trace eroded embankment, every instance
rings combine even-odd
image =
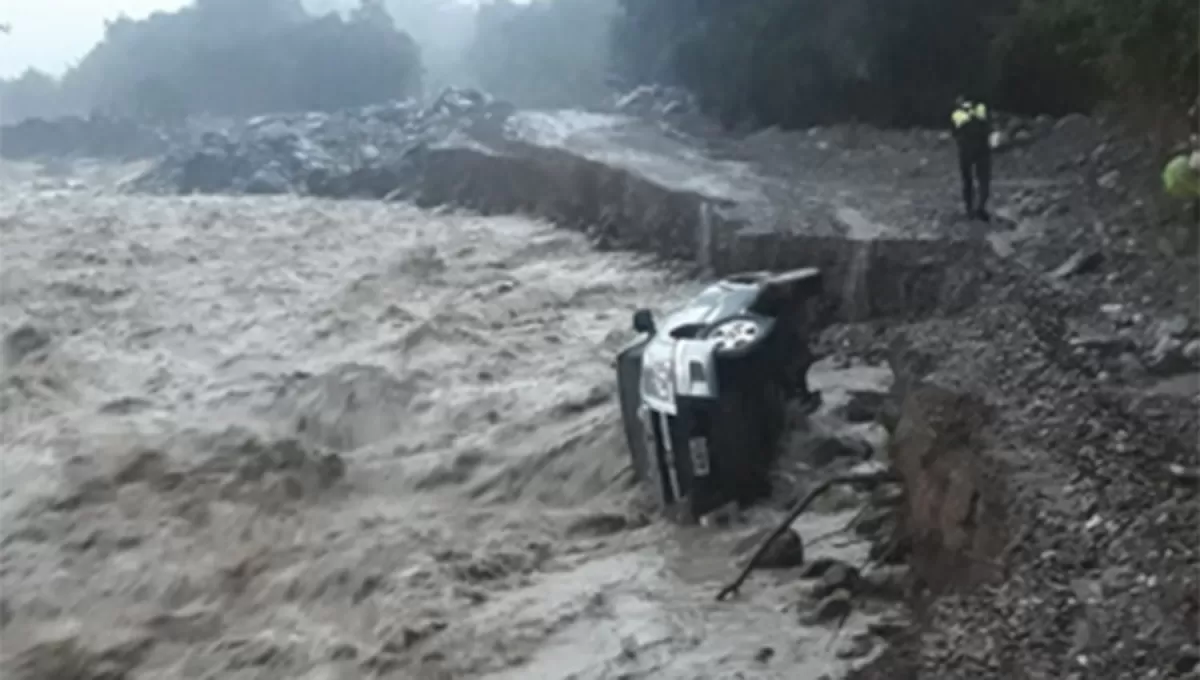
[[[1179,485],[1171,467],[1192,465],[1198,433],[1194,411],[1191,395],[1149,394],[1113,388],[1077,369],[1066,350],[1055,302],[1028,280],[1025,289],[1008,302],[995,301],[955,320],[930,320],[899,330],[892,343],[898,416],[891,456],[908,490],[905,530],[914,544],[911,564],[937,599],[928,601],[922,642],[880,663],[880,677],[1049,678],[1078,677],[1174,677],[1194,669],[1197,614],[1195,531],[1199,518],[1194,490]]]
[[[584,142],[569,134],[554,139],[493,136],[487,142],[463,137],[413,153],[403,191],[383,191],[395,183],[381,182],[379,195],[402,195],[424,206],[455,205],[488,214],[520,212],[548,219],[561,226],[586,231],[600,248],[632,249],[695,265],[700,270],[719,275],[738,271],[816,266],[825,271],[829,320],[853,321],[882,317],[913,318],[958,312],[969,307],[987,278],[987,269],[978,263],[991,254],[984,240],[929,233],[917,224],[896,228],[872,224],[833,193],[807,192],[803,196],[738,164],[712,162],[659,135],[641,130],[643,136],[631,141],[630,122],[576,132]],[[643,143],[636,151],[619,145]]]

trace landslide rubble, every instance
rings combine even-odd
[[[130,190],[157,193],[198,193],[299,194],[338,198],[357,197],[380,198],[398,188],[406,172],[408,154],[423,145],[443,140],[473,126],[501,125],[511,107],[477,91],[449,88],[426,107],[407,100],[330,113],[304,113],[259,116],[226,129],[209,131],[168,150],[165,157],[128,184]]]

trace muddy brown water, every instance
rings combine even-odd
[[[6,367],[0,394],[0,527],[3,533],[0,591],[4,677],[123,677],[320,678],[799,678],[838,677],[854,662],[838,656],[839,643],[862,631],[875,614],[854,613],[836,640],[832,627],[801,625],[808,586],[792,573],[757,573],[736,602],[714,603],[713,593],[736,569],[735,543],[762,526],[725,530],[637,522],[637,492],[626,483],[611,364],[636,306],[663,308],[693,292],[637,255],[594,253],[581,236],[521,217],[480,217],[374,202],[327,202],[299,198],[151,197],[118,195],[112,181],[129,169],[90,167],[55,174],[7,164],[0,177],[0,324],[5,335],[28,323],[48,334],[49,346]],[[852,510],[807,516],[797,526],[802,536],[822,535],[846,522]],[[830,540],[811,553],[861,559],[866,546]]]

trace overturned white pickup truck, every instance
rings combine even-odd
[[[687,520],[694,520],[731,502],[749,503],[769,492],[768,475],[784,425],[787,402],[798,398],[812,405],[817,399],[807,388],[806,377],[812,358],[808,343],[814,303],[822,291],[822,277],[817,269],[801,269],[779,273],[757,272],[734,275],[718,281],[656,324],[649,310],[638,309],[633,316],[633,327],[641,335],[622,350],[617,359],[618,382],[624,428],[636,475],[655,490],[664,508]]]

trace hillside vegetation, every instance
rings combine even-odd
[[[719,0],[621,0],[622,11],[614,28],[616,66],[628,79],[676,82],[696,91],[706,108],[729,123],[794,126],[854,119],[886,124],[940,124],[946,107],[959,91],[987,97],[1003,108],[1029,114],[1086,111],[1107,100],[1119,100],[1140,109],[1184,112],[1197,96],[1200,4],[1193,0],[900,0],[884,3],[867,0],[757,0],[753,2],[723,2]]]

